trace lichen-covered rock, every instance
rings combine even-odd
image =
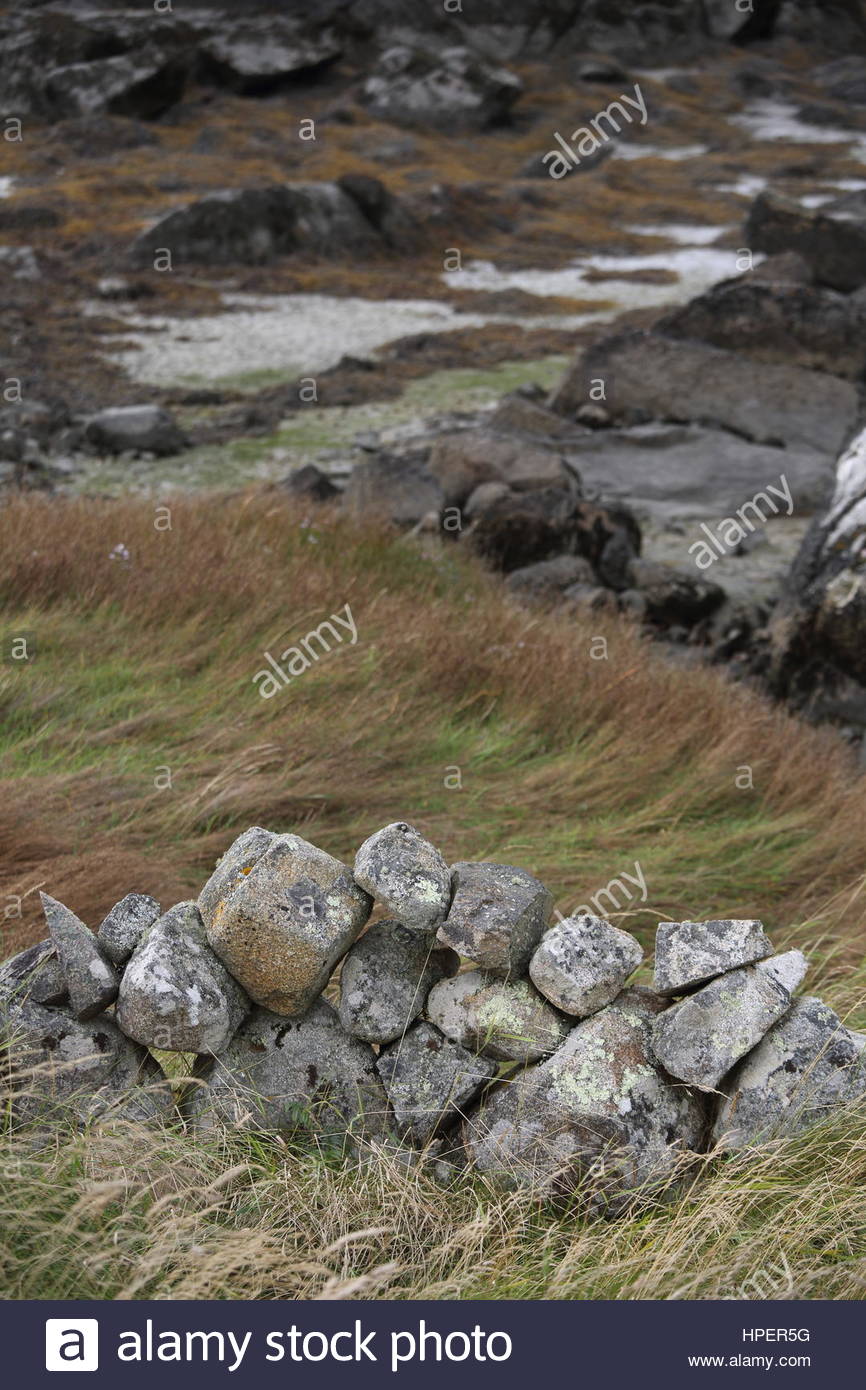
[[[175,905],[152,926],[131,957],[121,981],[117,1005],[117,1023],[124,1033],[138,1042],[161,1050],[216,1054],[228,1044],[251,1005],[242,987],[234,980],[209,945],[199,910],[194,901]]]
[[[634,988],[624,991],[613,1004],[577,1024],[554,1055],[492,1094],[464,1126],[464,1140],[473,1164],[500,1187],[531,1186],[548,1195],[573,1191],[585,1184],[596,1205],[613,1214],[636,1189],[668,1180],[683,1153],[702,1149],[707,1125],[704,1099],[664,1074],[655,1063],[651,1044],[653,1023],[666,1001],[646,990]]]
[[[814,996],[797,999],[783,1019],[774,1025],[757,1047],[744,1058],[731,1075],[717,1109],[712,1139],[724,1150],[738,1150],[763,1141],[802,1130],[826,1117],[834,1108],[866,1095],[866,1037],[846,1029],[832,1009]]]
[[[382,921],[372,925],[351,948],[342,963],[339,1020],[348,1032],[369,1042],[383,1044],[400,1037],[423,1011],[431,988],[444,978],[456,974],[460,961],[455,952],[442,948],[436,949],[428,937],[395,921]]]
[[[792,994],[802,982],[808,970],[808,963],[803,953],[799,950],[794,949],[757,962],[755,968],[769,975]]]
[[[71,1013],[80,1021],[86,1021],[100,1013],[117,998],[119,979],[117,971],[89,928],[69,909],[49,895],[39,893],[51,936],[69,991]]]
[[[727,919],[702,922],[663,922],[659,924],[656,937],[654,987],[659,994],[670,995],[684,993],[714,977],[771,955],[773,949],[760,921]]]
[[[0,1004],[28,999],[34,1003],[47,1005],[62,1004],[68,997],[68,989],[53,940],[46,939],[24,950],[0,966]]]
[[[213,872],[199,894],[198,903],[205,925],[209,924],[218,910],[230,896],[232,892],[248,875],[278,837],[274,833],[259,826],[252,826],[236,838],[224,855],[219,859]]]
[[[447,914],[451,899],[451,873],[440,852],[413,827],[402,821],[384,827],[366,840],[357,853],[354,868],[355,881],[406,928],[428,931],[436,927]]]
[[[121,967],[129,960],[148,928],[158,919],[161,913],[160,904],[152,897],[146,894],[130,893],[112,907],[97,931],[97,941],[114,964]]]
[[[431,1023],[421,1022],[381,1052],[377,1066],[402,1136],[422,1146],[461,1115],[495,1074],[495,1063],[478,1056],[448,1039]]]
[[[459,862],[452,867],[453,897],[449,913],[438,934],[439,941],[489,972],[503,976],[523,974],[545,928],[552,905],[552,895],[533,875],[519,868],[487,862]]]
[[[564,1041],[571,1025],[526,980],[506,981],[474,969],[434,986],[427,1001],[427,1017],[451,1040],[471,1050],[502,1061],[533,1062],[551,1054]]]
[[[259,1007],[253,1010],[223,1054],[199,1068],[199,1082],[184,1100],[184,1111],[197,1129],[207,1130],[220,1124],[290,1134],[305,1130],[328,1143],[352,1137],[386,1137],[388,1130],[387,1100],[376,1070],[376,1055],[368,1044],[346,1033],[330,1005],[320,999],[302,1019],[290,1020]]]
[[[653,1032],[653,1048],[658,1061],[672,1076],[703,1089],[715,1089],[734,1064],[755,1046],[772,1026],[786,1013],[791,1003],[791,993],[771,969],[750,965],[729,972],[713,980],[697,992],[674,1005],[657,1019]]]
[[[371,911],[371,898],[356,884],[349,867],[297,836],[288,834],[274,837],[261,855],[257,854],[261,839],[249,843],[255,862],[233,852],[233,863],[216,871],[224,880],[215,890],[211,879],[199,900],[209,942],[225,965],[254,1001],[273,1012],[295,1018],[306,1013],[327,982],[335,965],[360,933]]]
[[[84,1022],[76,1019],[67,1008],[47,1008],[29,1001],[11,1006],[0,1021],[7,1038],[13,1094],[12,1113],[17,1123],[77,1120],[81,1124],[107,1116],[128,1121],[148,1121],[170,1113],[173,1107],[171,1090],[159,1065],[146,1049],[124,1036],[110,1016],[103,1014]]]
[[[561,1011],[577,1018],[587,1017],[613,1001],[643,959],[643,949],[635,937],[603,920],[585,913],[559,922],[546,933],[530,961],[529,974],[536,988]]]

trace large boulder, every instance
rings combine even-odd
[[[496,1065],[451,1041],[429,1022],[422,1022],[413,1027],[405,1036],[382,1050],[377,1061],[377,1070],[382,1080],[401,1135],[416,1145],[423,1146],[460,1117],[496,1073]]]
[[[439,941],[493,974],[504,977],[522,975],[542,935],[552,907],[552,895],[533,875],[520,868],[488,862],[459,862],[452,866],[453,899],[448,915],[438,932]]]
[[[198,900],[211,946],[229,971],[255,1002],[278,1014],[291,1018],[305,1014],[327,983],[333,969],[363,929],[373,905],[369,896],[357,885],[348,866],[294,834],[274,836],[267,849],[248,867],[242,862],[239,871],[234,858],[216,870],[217,885],[209,881]],[[243,859],[254,837],[248,833]]]
[[[261,95],[315,76],[341,56],[341,46],[334,33],[326,31],[313,32],[300,25],[273,15],[242,18],[233,22],[223,19],[198,45],[197,75],[204,81],[216,83],[242,95]]]
[[[116,454],[126,452],[151,453],[161,456],[168,456],[181,452],[189,442],[168,411],[154,404],[108,408],[88,418],[84,428],[84,443],[97,453]]]
[[[505,123],[523,90],[519,77],[505,69],[488,65],[465,48],[451,48],[435,52],[400,44],[385,51],[371,74],[363,84],[362,99],[372,115],[381,120],[404,126],[438,127],[448,129],[484,129]]]
[[[530,1063],[549,1055],[563,1042],[571,1024],[556,1011],[528,980],[503,980],[474,969],[437,984],[430,993],[426,1008],[427,1017],[451,1041],[498,1061]]]
[[[49,895],[39,893],[49,930],[69,992],[71,1014],[78,1020],[85,1021],[94,1017],[112,1004],[118,995],[119,976],[112,962],[88,927],[68,908]]]
[[[538,990],[560,1010],[576,1018],[589,1016],[613,1001],[643,959],[643,950],[636,938],[606,921],[586,914],[559,921],[547,932],[532,957],[529,967],[530,977]]]
[[[451,872],[440,852],[412,826],[404,822],[395,822],[377,831],[362,844],[356,855],[354,873],[355,881],[406,928],[424,933],[434,931],[446,916],[451,900]]]
[[[432,513],[438,518],[445,503],[445,495],[441,485],[428,469],[426,459],[418,456],[381,452],[359,463],[354,467],[343,495],[344,506],[353,518],[360,521],[387,521],[399,526],[415,526]]]
[[[460,960],[452,950],[434,948],[425,934],[409,929],[397,921],[381,921],[372,925],[348,952],[342,963],[339,1017],[346,1031],[371,1043],[384,1044],[399,1038],[423,1011],[430,991],[443,978],[455,974]]]
[[[745,231],[748,244],[753,250],[773,254],[783,251],[797,251],[807,260],[818,283],[841,292],[854,291],[866,283],[866,212],[840,200],[840,205],[826,205],[817,210],[803,208],[800,203],[771,192],[764,192],[757,197],[750,211]]]

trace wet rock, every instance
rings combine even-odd
[[[561,455],[554,450],[527,444],[523,441],[484,430],[471,430],[438,438],[431,449],[428,468],[443,488],[446,505],[462,507],[475,489],[486,483],[504,483],[516,493],[549,487],[576,488],[576,477],[564,465]]]
[[[750,211],[745,230],[746,241],[752,249],[772,254],[795,250],[807,260],[817,283],[845,293],[855,290],[866,283],[866,215],[836,210],[824,205],[820,210],[804,209],[800,203],[771,192],[764,192],[757,197]]]
[[[360,933],[371,911],[371,899],[359,888],[347,866],[296,835],[276,836],[250,869],[219,868],[221,898],[209,882],[199,900],[209,943],[227,968],[255,1002],[278,1014],[296,1017],[306,1012],[324,987],[334,967]]]
[[[377,66],[363,85],[362,98],[370,113],[377,119],[404,126],[484,129],[505,123],[522,92],[522,83],[512,72],[485,64],[465,48],[449,48],[436,53],[402,44],[389,49],[381,55]]]
[[[504,981],[475,969],[439,983],[433,988],[427,1001],[426,1016],[449,1039],[472,1051],[500,1061],[533,1062],[551,1054],[564,1040],[571,1024],[556,1012],[527,980]]]
[[[44,893],[39,894],[50,932],[69,991],[71,1012],[79,1021],[86,1021],[100,1013],[117,998],[119,978],[114,966],[86,925],[64,905]]]
[[[303,27],[277,16],[247,16],[226,24],[224,19],[199,45],[198,75],[204,80],[216,83],[242,95],[259,95],[271,92],[299,80],[312,78],[340,58],[341,48],[333,33],[305,31]]]
[[[613,1001],[643,959],[643,950],[636,938],[602,919],[584,914],[557,922],[543,937],[530,962],[529,974],[536,988],[562,1012],[577,1018],[589,1016]]]
[[[161,407],[150,405],[109,408],[89,418],[85,426],[84,440],[93,450],[101,453],[116,454],[128,451],[138,453],[152,453],[163,457],[183,451],[188,445],[188,441],[170,414]]]
[[[0,966],[0,1007],[9,1002],[29,1000],[37,1004],[49,1005],[62,1004],[68,997],[68,988],[52,939],[46,939],[12,957]]]
[[[486,862],[459,862],[452,867],[453,898],[448,915],[438,933],[439,941],[493,974],[518,976],[523,973],[543,932],[552,907],[552,895],[539,881],[526,871],[515,867]]]
[[[339,490],[331,480],[329,476],[313,464],[308,464],[296,469],[281,481],[281,486],[294,497],[320,502],[330,501],[339,495]]]
[[[187,76],[187,64],[176,56],[153,47],[131,54],[123,54],[95,61],[60,67],[48,72],[44,81],[44,94],[54,119],[91,115],[98,112],[154,120],[182,98]]]
[[[737,1066],[725,1086],[725,1095],[719,1099],[713,1133],[713,1140],[724,1150],[735,1150],[801,1130],[824,1119],[833,1109],[866,1095],[866,1038],[845,1028],[834,1011],[817,998],[810,996],[796,1000],[784,1018],[773,1026],[755,1049]]]
[[[449,868],[439,851],[413,827],[404,822],[397,822],[384,827],[366,840],[357,852],[354,868],[355,881],[406,928],[421,932],[434,931],[447,914],[451,899],[451,876]]]
[[[686,342],[649,332],[631,331],[606,339],[587,350],[555,393],[550,404],[562,413],[572,415],[589,398],[592,381],[606,381],[606,407],[613,416],[628,423],[647,414],[658,419],[716,424],[759,443],[783,443],[787,448],[804,449],[835,455],[854,427],[859,408],[855,385],[825,372],[815,374],[800,367],[756,362],[739,353],[691,341]]]
[[[112,907],[97,931],[97,941],[111,961],[117,966],[123,967],[131,956],[147,930],[160,916],[161,908],[157,900],[146,894],[130,893]]]
[[[383,452],[357,464],[353,470],[344,493],[344,505],[351,516],[357,520],[374,518],[391,522],[398,526],[414,526],[432,512],[441,513],[445,500],[441,486],[429,471],[424,460],[410,456]]]
[[[715,1089],[736,1062],[754,1047],[774,1023],[786,1013],[791,1003],[790,991],[768,969],[751,964],[724,974],[673,1006],[658,1019],[653,1032],[653,1048],[657,1060],[672,1076],[702,1089]]]
[[[199,911],[194,901],[175,905],[151,926],[130,959],[121,980],[117,1004],[117,1024],[126,1035],[147,1046],[168,1051],[216,1054],[226,1047],[251,1006],[246,995],[210,948]]]
[[[222,1124],[249,1130],[275,1131],[285,1135],[307,1132],[327,1144],[344,1143],[348,1137],[384,1137],[388,1132],[387,1099],[376,1071],[376,1055],[368,1044],[345,1033],[332,1006],[320,999],[304,1016],[293,1021],[262,1008],[255,1008],[221,1056],[199,1066],[196,1085],[184,1100],[183,1110],[195,1129],[205,1132]]]
[[[254,825],[241,834],[218,860],[214,870],[199,894],[198,903],[199,909],[206,924],[212,919],[238,885],[242,882],[277,839],[275,833]]]
[[[340,1020],[346,1031],[371,1043],[384,1044],[399,1038],[423,1011],[431,988],[445,977],[456,974],[460,960],[453,951],[434,948],[425,934],[408,928],[396,921],[382,921],[372,925],[344,958],[341,973]]]
[[[724,603],[726,595],[721,587],[699,576],[676,570],[666,565],[637,558],[628,565],[627,586],[643,595],[646,603],[646,616],[648,620],[663,626],[681,625],[688,628],[710,616]]]
[[[554,599],[575,584],[593,585],[595,577],[593,569],[588,560],[578,556],[563,555],[512,571],[507,577],[506,586],[512,593],[524,600],[541,601]]]
[[[661,922],[657,928],[653,988],[661,995],[683,994],[717,976],[772,955],[772,944],[759,921],[746,919],[724,919],[704,922]]]
[[[576,1025],[554,1055],[491,1095],[463,1127],[466,1146],[473,1163],[499,1187],[531,1186],[548,1196],[584,1189],[597,1207],[611,1214],[621,1209],[637,1189],[667,1181],[684,1153],[702,1149],[706,1125],[705,1102],[687,1088],[673,1081],[656,1066],[651,1044],[653,1022],[665,1002],[645,990],[628,989],[613,1004]]]
[[[402,1137],[421,1147],[461,1116],[497,1071],[494,1063],[478,1056],[449,1040],[430,1023],[422,1022],[411,1029],[405,1036],[382,1050],[376,1063]]]

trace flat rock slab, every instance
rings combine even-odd
[[[663,996],[685,993],[718,975],[772,955],[773,947],[760,922],[746,919],[723,919],[704,922],[662,922],[657,928],[655,954],[654,989]]]
[[[552,907],[552,894],[527,871],[510,866],[484,862],[459,862],[452,867],[453,896],[450,911],[438,934],[440,942],[491,973],[504,976],[523,974],[542,935]]]
[[[68,989],[53,940],[49,938],[21,952],[0,966],[0,1004],[29,1000],[34,1003],[48,1005],[64,1003],[68,998]]]
[[[474,969],[434,986],[427,1001],[427,1016],[446,1037],[472,1051],[502,1061],[533,1062],[551,1054],[565,1040],[571,1022],[561,1016],[527,980],[507,981]]]
[[[50,896],[40,893],[43,909],[69,991],[71,1013],[79,1020],[85,1021],[96,1016],[117,998],[119,975],[111,961],[87,926],[69,909]]]
[[[381,1052],[376,1065],[402,1136],[421,1147],[462,1114],[496,1073],[496,1063],[476,1055],[448,1039],[429,1022],[421,1022]]]
[[[327,1142],[346,1140],[346,1136],[386,1137],[389,1127],[386,1096],[376,1071],[376,1055],[368,1044],[347,1034],[331,1006],[321,999],[304,1017],[293,1021],[262,1008],[255,1008],[220,1057],[199,1067],[198,1078],[203,1083],[192,1088],[184,1103],[184,1111],[197,1129],[208,1130],[224,1124],[249,1130],[274,1131],[289,1135],[305,1131]]]
[[[97,940],[104,951],[115,965],[123,967],[130,958],[145,932],[161,916],[161,907],[157,900],[146,894],[130,893],[111,908],[98,929]]]
[[[385,1044],[399,1038],[423,1011],[431,988],[444,978],[456,974],[460,960],[453,951],[435,947],[428,937],[395,921],[382,921],[372,925],[350,949],[342,963],[339,1017],[346,1031],[371,1043]]]
[[[497,1090],[466,1123],[463,1136],[471,1159],[498,1187],[532,1186],[548,1196],[585,1188],[596,1206],[613,1215],[638,1188],[668,1180],[685,1152],[703,1148],[706,1128],[706,1103],[698,1094],[674,1082],[657,1067],[652,1050],[652,1026],[666,1002],[645,989],[624,990],[617,1002],[573,1027],[565,1043],[547,1061],[527,1070],[518,1080]]]
[[[581,914],[558,923],[546,933],[530,961],[529,972],[534,985],[550,1002],[563,1012],[577,1018],[587,1017],[613,1001],[643,959],[643,950],[636,938],[606,921],[586,914]]]
[[[446,916],[451,900],[451,872],[440,852],[412,826],[404,822],[396,822],[383,828],[367,839],[357,853],[354,868],[355,881],[405,927],[425,932],[435,929]]]
[[[653,1032],[653,1047],[657,1061],[674,1077],[703,1089],[715,1089],[737,1061],[758,1044],[768,1030],[785,1014],[791,1003],[791,993],[771,972],[756,965],[749,965],[719,976],[694,994],[674,1005],[657,1020]]]
[[[174,906],[150,928],[128,963],[121,981],[117,1005],[117,1023],[126,1035],[147,1046],[167,1051],[213,1054],[221,1051],[229,1042],[251,1006],[247,995],[209,946],[198,906],[191,901]]]
[[[357,885],[349,867],[295,835],[274,836],[262,855],[258,855],[259,839],[249,842],[244,854],[216,870],[221,880],[215,889],[211,880],[199,899],[209,942],[226,967],[256,1003],[288,1018],[304,1015],[326,985],[333,968],[358,936],[370,914],[372,899]],[[255,842],[251,866],[245,856]]]

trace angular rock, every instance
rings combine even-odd
[[[527,871],[510,866],[486,862],[459,862],[452,867],[453,898],[448,915],[438,932],[439,941],[493,974],[518,976],[523,973],[547,923],[553,901],[550,892]]]
[[[402,1136],[421,1147],[463,1114],[496,1072],[496,1065],[449,1040],[431,1023],[423,1022],[413,1027],[405,1036],[382,1050],[376,1064]]]
[[[331,480],[329,476],[313,464],[306,464],[290,473],[280,482],[280,486],[293,496],[317,502],[330,501],[339,495],[339,490]]]
[[[117,1024],[126,1035],[146,1046],[168,1051],[216,1054],[225,1048],[249,1010],[250,1002],[240,985],[235,981],[209,946],[199,910],[194,901],[175,905],[152,925],[134,952],[122,976],[117,1003]]]
[[[643,950],[636,938],[602,919],[584,914],[557,922],[543,937],[530,962],[529,975],[539,992],[565,1014],[579,1018],[587,1017],[613,1001],[621,991],[627,979],[638,967],[643,959]]]
[[[276,834],[259,826],[253,826],[239,836],[217,862],[216,867],[199,894],[198,905],[205,924],[209,923],[234,890],[249,874],[257,863],[277,839]]]
[[[182,98],[187,76],[187,64],[176,57],[154,47],[135,52],[57,68],[47,74],[44,81],[44,91],[54,119],[106,112],[115,115],[154,119],[177,103]]]
[[[39,893],[51,935],[69,992],[71,1013],[80,1021],[87,1021],[103,1011],[117,998],[119,979],[117,971],[91,931],[71,910],[47,894]]]
[[[866,282],[866,216],[825,207],[819,210],[804,209],[800,203],[771,192],[759,193],[750,211],[745,230],[747,243],[752,249],[770,254],[795,250],[807,260],[817,282],[844,293],[854,291]]]
[[[799,1131],[824,1119],[833,1109],[866,1095],[866,1038],[845,1028],[833,1010],[814,996],[797,999],[783,1019],[774,1025],[754,1050],[748,1054],[731,1074],[717,1109],[712,1139],[725,1150],[738,1150],[763,1141]]]
[[[383,452],[355,465],[344,493],[344,505],[351,516],[358,520],[374,518],[401,526],[414,526],[431,513],[439,514],[445,504],[444,492],[423,461],[416,457]]]
[[[549,1055],[564,1041],[571,1025],[526,980],[504,981],[474,969],[437,984],[430,993],[426,1008],[427,1017],[449,1039],[472,1051],[502,1061],[530,1063]]]
[[[451,48],[435,53],[401,44],[381,54],[377,67],[364,83],[362,98],[370,113],[378,119],[405,126],[483,129],[506,122],[523,89],[520,80],[511,72],[485,64],[465,48]]]
[[[161,916],[161,908],[157,900],[146,894],[130,893],[112,907],[97,931],[97,941],[111,961],[118,967],[124,966],[148,929]]]
[[[668,996],[685,993],[717,976],[772,955],[773,947],[760,921],[725,919],[703,922],[661,922],[657,929],[655,948],[655,966],[653,986],[657,993]]]
[[[575,482],[574,474],[569,472],[557,451],[487,430],[468,430],[459,433],[441,436],[433,443],[427,467],[443,488],[446,506],[462,507],[476,488],[486,483],[501,482],[517,492],[529,491],[543,487],[572,487]]]
[[[808,971],[808,963],[803,953],[799,950],[793,950],[758,961],[755,968],[767,974],[791,994],[799,987]]]
[[[384,1044],[399,1038],[423,1011],[431,988],[445,977],[456,974],[460,959],[450,950],[434,949],[427,936],[394,920],[374,923],[348,952],[342,963],[339,1018],[346,1031],[371,1043]]]
[[[403,821],[388,825],[367,839],[357,852],[354,868],[355,881],[389,912],[393,914],[405,928],[423,932],[434,930],[445,918],[451,902],[451,872],[440,852],[413,827]]]
[[[653,1049],[657,1060],[672,1076],[702,1089],[715,1089],[737,1061],[753,1048],[790,1007],[792,995],[770,970],[751,964],[721,975],[669,1009],[657,1020],[653,1032]]]
[[[304,1017],[291,1021],[260,1007],[253,1010],[223,1054],[200,1067],[197,1078],[204,1084],[192,1088],[182,1107],[196,1129],[205,1130],[221,1125],[291,1134],[304,1130],[327,1142],[342,1141],[347,1137],[383,1137],[388,1133],[387,1098],[376,1071],[376,1055],[368,1044],[345,1033],[332,1006],[320,999]]]
[[[62,1004],[68,997],[68,989],[53,940],[46,939],[12,957],[0,966],[0,1004],[28,1000],[34,1003],[46,1005]]]
[[[222,18],[218,27],[199,44],[199,74],[203,80],[214,82],[242,95],[263,95],[300,79],[313,77],[340,57],[341,49],[334,35],[326,32],[313,33],[278,16],[246,16],[227,24]]]
[[[166,456],[178,453],[187,447],[188,441],[169,413],[159,406],[142,405],[107,409],[91,417],[85,425],[84,438],[87,445],[100,452],[116,454],[128,451]]]
[[[702,1149],[706,1125],[705,1101],[689,1089],[671,1081],[656,1065],[651,1046],[653,1021],[666,1003],[646,990],[629,988],[611,1005],[575,1026],[562,1046],[547,1061],[527,1070],[514,1082],[493,1093],[463,1127],[467,1150],[476,1167],[501,1187],[529,1186],[548,1196],[584,1188],[597,1206],[611,1213],[621,1208],[636,1189],[668,1179],[684,1152]]]
[[[327,982],[335,965],[360,933],[370,913],[372,900],[355,882],[349,867],[296,835],[278,835],[247,872],[233,868],[226,871],[225,896],[216,899],[210,883],[199,900],[209,942],[223,963],[254,1001],[280,1015],[296,1017],[306,1013]],[[230,888],[231,874],[240,874]]]

